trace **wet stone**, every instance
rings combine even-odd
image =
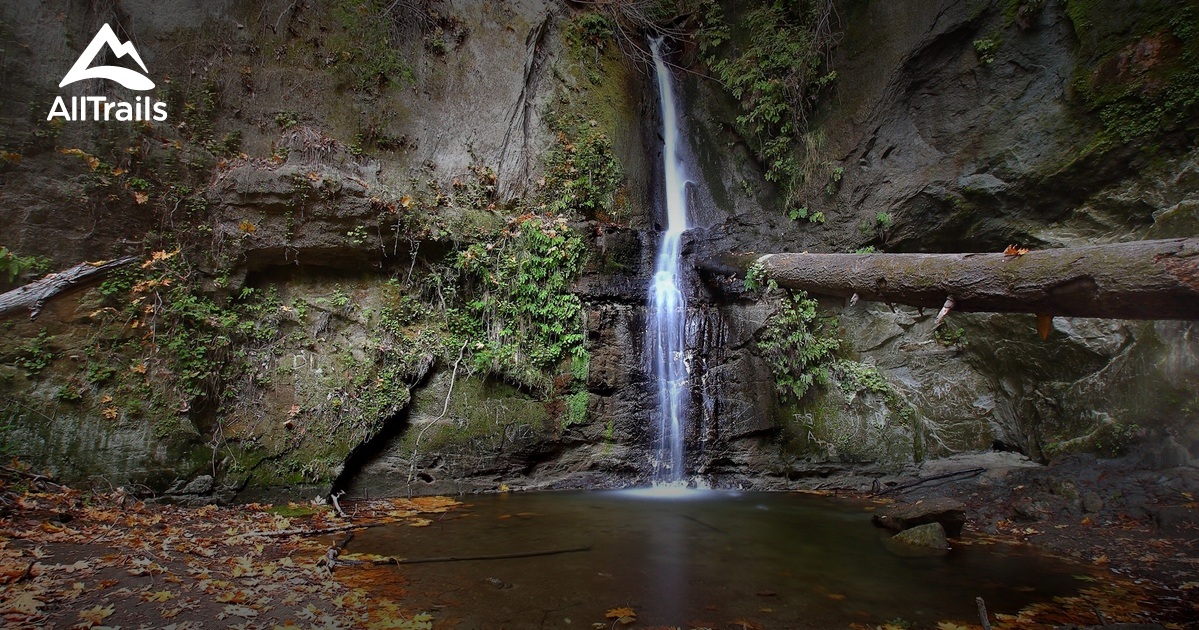
[[[881,510],[872,517],[872,522],[877,526],[897,531],[902,531],[921,525],[938,522],[949,537],[959,537],[965,522],[965,505],[959,501],[947,498],[937,498],[910,503],[893,505]]]

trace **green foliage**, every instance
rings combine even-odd
[[[0,245],[0,281],[11,283],[26,274],[36,274],[45,273],[50,268],[50,262],[47,258],[28,256],[19,256]]]
[[[749,292],[756,292],[765,288],[775,288],[774,282],[767,279],[766,272],[764,265],[760,262],[755,261],[747,269],[743,284],[744,289]]]
[[[879,212],[871,219],[864,219],[859,223],[858,228],[860,233],[867,237],[873,238],[877,238],[885,243],[889,236],[894,223],[892,216],[886,212]]]
[[[968,344],[966,340],[966,331],[963,327],[952,328],[947,325],[937,328],[934,332],[934,339],[941,345],[945,347],[951,347],[959,349],[964,349]]]
[[[585,12],[572,19],[566,30],[568,41],[577,54],[588,48],[594,51],[595,56],[598,57],[612,40],[615,32],[613,22],[606,16],[600,13],[592,12]]]
[[[1173,132],[1196,133],[1199,129],[1199,32],[1199,3],[1195,0],[1161,5],[1151,4],[1139,7],[1127,15],[1112,12],[1108,7],[1093,0],[1069,0],[1066,7],[1082,47],[1085,63],[1076,74],[1075,89],[1087,111],[1097,115],[1102,128],[1094,146],[1102,150],[1129,143],[1139,143],[1151,150],[1159,139]],[[1154,51],[1149,56],[1142,56],[1141,49]]]
[[[875,366],[857,361],[847,360],[839,360],[832,364],[831,369],[836,378],[838,387],[850,398],[862,392],[885,394],[891,393],[893,388],[887,379]]]
[[[385,0],[340,0],[333,9],[333,14],[345,30],[340,37],[334,39],[331,46],[337,54],[336,67],[343,75],[351,88],[361,92],[374,93],[387,86],[397,86],[412,80],[412,69],[400,55],[401,33],[401,17],[395,13],[396,3]]]
[[[106,362],[94,361],[89,361],[84,380],[90,384],[97,385],[105,383],[115,374],[116,370],[112,365]]]
[[[973,41],[973,48],[981,63],[985,65],[989,65],[995,61],[996,54],[1002,42],[1002,38],[998,35],[994,35],[989,37],[976,40]]]
[[[745,11],[737,27],[748,34],[742,48],[722,57],[718,53],[733,39],[718,10],[709,6],[704,9],[705,26],[699,39],[701,51],[717,77],[741,104],[742,113],[736,120],[738,131],[766,166],[766,179],[781,185],[791,203],[806,180],[804,133],[808,131],[819,99],[836,80],[837,74],[826,66],[828,51],[835,39],[831,29],[832,3],[828,0],[772,0]]]
[[[588,400],[589,396],[587,390],[581,390],[568,396],[566,404],[566,412],[562,422],[563,428],[577,425],[581,425],[586,422],[588,410]]]
[[[806,220],[815,224],[823,224],[825,221],[825,216],[823,212],[819,211],[810,212],[807,206],[801,206],[797,207],[791,207],[788,211],[789,218],[793,221]]]
[[[623,204],[619,194],[624,180],[623,169],[615,156],[611,142],[607,135],[597,130],[597,122],[577,116],[569,116],[551,121],[552,127],[557,134],[557,140],[544,156],[545,169],[537,195],[541,209],[549,213],[571,215],[592,219],[611,219],[621,212]]]
[[[43,327],[35,338],[29,339],[27,343],[18,350],[15,366],[21,369],[30,377],[35,377],[41,374],[51,364],[55,357],[54,353],[47,347],[48,335],[47,331]]]
[[[291,128],[297,125],[299,121],[298,114],[291,111],[280,111],[275,114],[274,121],[281,129],[286,130]]]
[[[808,297],[805,292],[800,291],[787,295],[776,312],[769,318],[757,345],[775,377],[777,391],[784,400],[791,396],[798,402],[814,384],[827,385],[836,352],[841,348],[841,341],[833,333],[834,323],[817,313],[817,301]]]
[[[491,240],[474,244],[459,253],[455,265],[465,279],[465,305],[446,314],[451,318],[451,331],[466,339],[476,368],[503,376],[521,384],[536,387],[545,385],[541,371],[568,357],[585,353],[582,320],[582,304],[578,296],[570,292],[570,286],[582,270],[586,255],[586,246],[580,234],[568,226],[564,218],[555,219],[540,215],[526,215],[511,222],[505,230]]]
[[[860,254],[865,254],[878,253],[879,251],[876,247],[872,246],[866,246],[855,249],[853,253]]]
[[[572,355],[570,369],[572,377],[580,383],[585,384],[588,378],[590,369],[590,357],[589,353],[577,353]]]

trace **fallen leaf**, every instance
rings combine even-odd
[[[42,601],[37,599],[33,592],[24,592],[9,600],[0,605],[0,614],[15,613],[25,615],[35,615],[39,612],[39,608],[46,604]]]
[[[633,623],[636,619],[637,614],[631,607],[621,607],[610,609],[605,613],[605,617],[609,619],[614,619],[622,624],[627,625]]]
[[[257,617],[259,613],[255,610],[246,606],[238,605],[226,605],[223,610],[227,615],[236,616],[244,618],[250,618]]]
[[[134,192],[133,195],[136,203],[140,205],[145,203],[149,198],[148,193],[142,192]]]
[[[970,630],[968,626],[964,626],[953,622],[945,621],[940,621],[937,625],[937,630]]]
[[[90,609],[79,612],[80,619],[94,624],[99,624],[114,612],[115,608],[112,606],[101,607],[99,604]]]
[[[1003,253],[1006,256],[1022,256],[1026,254],[1030,251],[1028,248],[1020,248],[1015,245],[1008,245],[1005,249]]]
[[[164,590],[156,591],[157,592],[143,594],[143,598],[147,601],[152,602],[164,602],[174,598],[175,596],[172,592]]]

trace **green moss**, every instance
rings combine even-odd
[[[572,426],[585,424],[587,419],[589,395],[587,391],[583,390],[575,393],[567,397],[566,410],[562,423],[563,429]]]
[[[1180,132],[1192,134],[1199,130],[1199,21],[1199,2],[1148,2],[1122,7],[1114,7],[1091,0],[1070,0],[1066,7],[1081,45],[1083,62],[1076,74],[1075,87],[1084,109],[1098,118],[1102,130],[1095,142],[1097,150],[1104,151],[1118,145],[1132,143],[1150,147],[1167,133]]]

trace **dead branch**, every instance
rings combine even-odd
[[[986,472],[986,468],[973,468],[936,475],[920,479],[876,492],[877,495],[881,495],[904,490],[929,482],[967,475],[974,476]]]
[[[549,550],[488,555],[466,556],[450,556],[412,559],[396,558],[392,557],[372,560],[369,564],[380,565],[392,565],[435,563],[467,561],[479,561],[547,556],[590,551],[593,546],[588,546]]]

